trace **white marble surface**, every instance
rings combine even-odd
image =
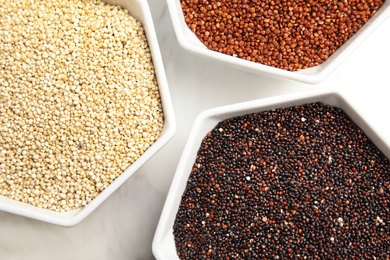
[[[312,85],[255,75],[205,61],[184,51],[178,44],[173,29],[165,0],[148,0],[152,12],[169,83],[177,122],[177,132],[171,141],[84,221],[72,228],[62,228],[6,213],[0,211],[0,259],[4,260],[87,259],[124,259],[139,260],[154,259],[152,252],[152,240],[170,183],[194,118],[199,112],[212,107],[292,92],[302,91],[317,88],[341,88],[358,103],[377,128],[390,138],[390,84],[389,80],[390,68],[390,19],[388,19],[329,77],[322,84]]]

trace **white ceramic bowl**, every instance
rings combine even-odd
[[[192,53],[216,62],[225,64],[240,69],[259,74],[266,74],[274,76],[286,78],[310,84],[316,84],[322,81],[349,55],[374,31],[376,27],[384,21],[390,14],[390,2],[386,1],[376,13],[360,30],[345,43],[332,55],[323,63],[314,67],[293,72],[249,61],[214,51],[207,48],[188,27],[185,21],[181,6],[180,0],[167,0],[169,10],[174,29],[179,43],[184,49]]]
[[[254,113],[297,105],[301,105],[313,102],[320,102],[341,108],[365,133],[384,154],[386,157],[390,158],[390,141],[385,139],[383,134],[374,129],[366,118],[359,112],[357,107],[340,92],[336,90],[317,90],[313,91],[284,95],[242,103],[225,106],[207,110],[199,114],[195,120],[191,130],[175,173],[155,234],[153,242],[153,253],[157,260],[170,260],[179,259],[177,255],[176,250],[173,233],[173,226],[183,193],[187,184],[187,181],[196,158],[197,153],[203,139],[219,122],[229,118]]]
[[[149,6],[146,0],[105,0],[108,4],[119,5],[128,10],[133,17],[142,22],[148,41],[149,46],[151,53],[159,88],[164,116],[164,125],[163,130],[158,140],[146,151],[116,179],[88,204],[81,208],[64,212],[58,212],[40,208],[2,196],[0,196],[0,210],[61,226],[72,226],[77,224],[89,215],[93,211],[108,197],[119,187],[146,162],[166,144],[173,136],[176,130],[176,125],[173,108],[161,55],[153,22]]]

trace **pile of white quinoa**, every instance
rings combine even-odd
[[[95,0],[56,0],[52,1],[22,0],[14,1],[0,0],[0,195],[55,211],[66,211],[85,206],[116,178],[157,140],[163,128],[163,114],[159,91],[146,37],[141,23],[130,16],[127,10]]]

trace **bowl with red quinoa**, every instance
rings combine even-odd
[[[233,1],[217,0],[213,1],[201,0],[167,0],[174,29],[179,43],[185,50],[213,61],[260,74],[267,74],[312,84],[318,83],[325,79],[357,46],[373,32],[377,26],[390,15],[390,2],[381,0],[347,1]]]
[[[390,143],[363,115],[354,103],[338,91],[322,90],[279,96],[221,107],[203,111],[195,120],[182,154],[161,215],[153,241],[153,251],[156,259],[281,259],[364,259],[372,257],[379,259],[389,259],[390,236]]]
[[[63,1],[10,1],[0,0],[0,31],[2,35],[0,42],[0,115],[0,210],[61,226],[73,226],[83,220],[168,142],[174,135],[176,124],[162,60],[151,14],[147,2],[142,0],[106,1],[67,0]]]

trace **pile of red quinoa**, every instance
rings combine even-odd
[[[177,213],[173,229],[177,253],[181,259],[390,259],[390,162],[357,125],[339,108],[317,103],[262,112],[233,118],[220,122],[202,141]]]
[[[364,25],[384,2],[383,0],[352,0],[344,1],[328,0],[316,1],[312,0],[282,1],[264,0],[181,0],[182,9],[187,25],[209,49],[251,61],[287,70],[294,71],[311,67],[321,64]]]

